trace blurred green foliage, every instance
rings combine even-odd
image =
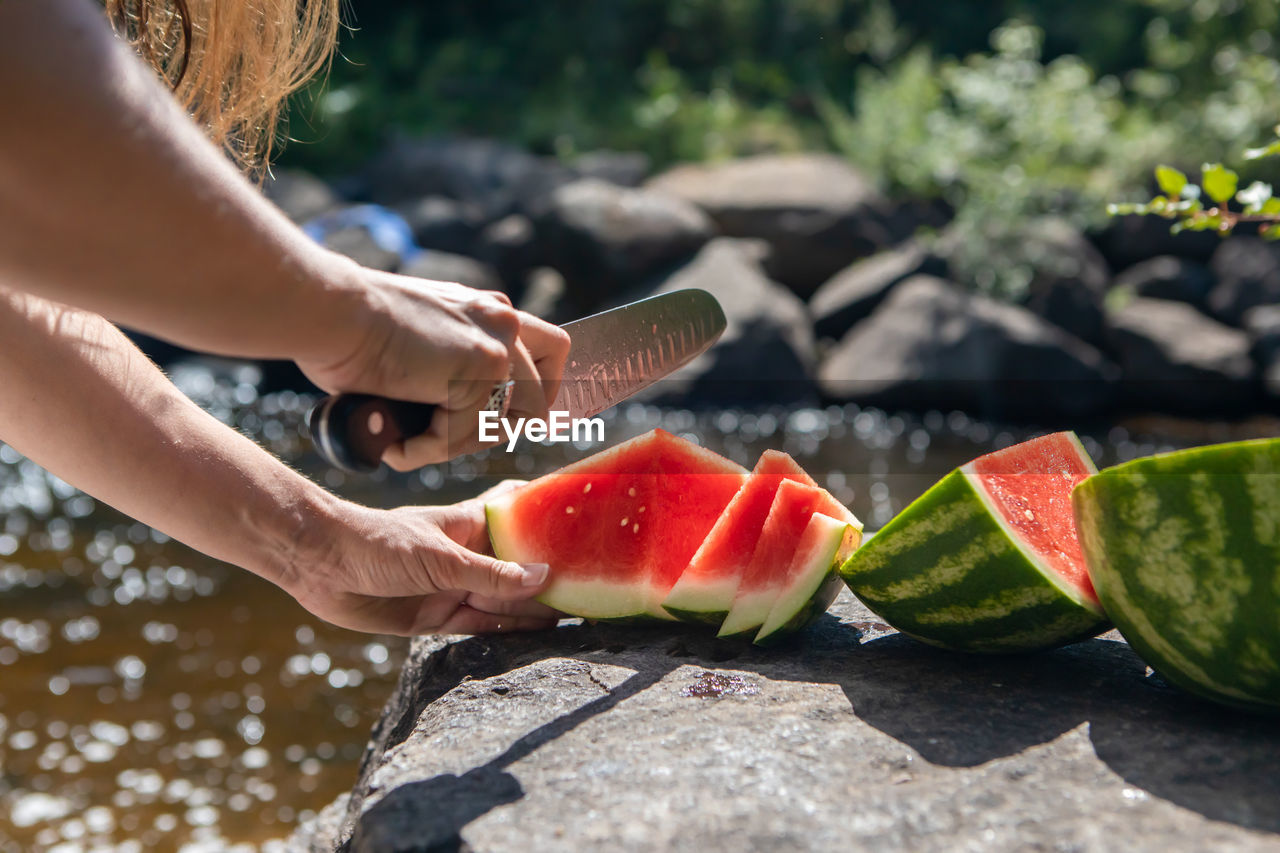
[[[1163,161],[1187,169],[1259,143],[1280,118],[1280,5],[1273,0],[914,0],[569,0],[436,0],[430,3],[356,0],[353,32],[346,34],[331,76],[298,99],[283,162],[333,174],[355,169],[394,132],[492,135],[565,158],[596,148],[643,150],[658,164],[767,151],[834,147],[862,167],[891,193],[944,198],[957,210],[957,264],[971,282],[991,291],[1017,293],[1029,277],[1035,259],[1018,259],[1018,226],[1033,215],[1059,214],[1085,227],[1101,223],[1107,202],[1150,198],[1150,165]],[[1246,178],[1273,178],[1255,164]]]

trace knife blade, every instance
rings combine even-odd
[[[704,290],[688,289],[654,296],[562,325],[571,336],[571,347],[551,411],[567,411],[572,419],[593,416],[662,379],[709,348],[723,332],[727,321],[716,299]],[[308,414],[308,424],[317,450],[330,465],[352,472],[367,472],[377,469],[384,451],[394,443],[417,436],[429,428],[436,406],[395,400],[364,394],[337,394],[321,400]]]

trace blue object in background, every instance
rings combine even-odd
[[[323,243],[328,235],[349,228],[365,228],[379,248],[396,254],[400,259],[401,264],[407,263],[423,253],[424,249],[415,243],[411,227],[402,216],[389,208],[374,204],[360,204],[321,215],[306,222],[302,227],[305,233],[319,243]]]

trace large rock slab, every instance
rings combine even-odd
[[[845,850],[922,851],[983,850],[1166,851],[1173,849],[1279,850],[1280,734],[1272,723],[1203,703],[1162,684],[1115,635],[1028,657],[962,656],[933,649],[894,633],[845,593],[828,614],[788,644],[769,650],[714,639],[705,631],[683,627],[566,626],[542,633],[478,638],[423,638],[416,641],[351,790],[289,841],[288,849],[316,851],[637,851]]]
[[[1213,277],[1208,268],[1201,264],[1172,256],[1160,256],[1139,263],[1125,270],[1115,277],[1113,286],[1123,298],[1134,296],[1180,301],[1203,309],[1214,283]]]
[[[849,263],[895,242],[891,207],[870,181],[837,156],[825,154],[797,154],[748,157],[719,164],[681,164],[651,179],[645,186],[692,202],[708,212],[725,236],[765,239],[772,249],[766,270],[770,276],[807,298],[826,280]]]
[[[552,191],[543,213],[535,220],[536,232],[546,261],[564,275],[570,295],[584,312],[601,306],[623,289],[635,286],[663,269],[687,260],[713,236],[712,223],[700,209],[686,201],[659,193],[622,187],[594,178],[583,178]]]
[[[1247,333],[1221,324],[1182,302],[1137,297],[1109,315],[1111,347],[1122,369],[1124,398],[1130,405],[1213,416],[1225,410],[1241,410],[1255,399],[1255,366],[1250,354],[1251,342]]]
[[[827,355],[818,373],[821,388],[829,397],[895,408],[919,409],[962,409],[984,417],[1036,419],[1087,415],[1101,410],[1109,401],[1114,369],[1096,349],[1024,308],[963,291],[946,281],[919,274],[899,284],[869,318],[853,328]]]
[[[1105,325],[1103,303],[1111,276],[1106,260],[1078,229],[1065,220],[1053,216],[1032,221],[1021,234],[1023,255],[1031,262],[1034,271],[1022,304],[1037,315],[1090,344],[1098,345],[1103,339]]]
[[[655,386],[654,400],[702,406],[774,403],[803,403],[816,401],[816,389],[813,378],[816,362],[811,322],[805,306],[791,291],[767,277],[760,262],[767,250],[760,242],[720,238],[710,241],[693,259],[638,296],[664,293],[687,288],[704,289],[719,301],[727,320],[726,330],[712,349]]]

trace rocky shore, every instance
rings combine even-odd
[[[1048,653],[1019,657],[960,656],[932,649],[893,632],[846,593],[826,616],[787,645],[771,651],[717,640],[693,629],[576,625],[541,633],[479,638],[420,638],[368,746],[355,787],[291,837],[293,851],[520,851],[535,850],[716,851],[883,850],[1262,851],[1277,850],[1280,738],[1271,722],[1204,703],[1161,683],[1114,633]]]
[[[1124,412],[1157,411],[1213,417],[1274,409],[1280,396],[1280,278],[1280,248],[1251,236],[1171,235],[1164,219],[1124,218],[1099,233],[1085,235],[1059,219],[1027,222],[1023,254],[1037,259],[1026,293],[1009,302],[978,295],[956,272],[945,206],[885,198],[869,179],[832,154],[768,155],[709,165],[687,164],[653,175],[643,155],[599,151],[568,165],[486,139],[401,139],[355,175],[328,184],[301,172],[283,172],[267,183],[267,195],[318,239],[374,268],[504,290],[524,309],[560,322],[633,298],[682,287],[701,287],[718,296],[730,320],[723,342],[666,389],[673,400],[695,405],[849,401],[902,409],[961,409],[980,417],[1028,420],[1105,417]]]

